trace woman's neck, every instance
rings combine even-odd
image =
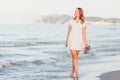
[[[79,17],[76,17],[76,20],[79,21],[80,20]]]

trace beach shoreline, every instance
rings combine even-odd
[[[116,71],[112,71],[104,73],[97,77],[101,78],[99,79],[102,80],[120,80],[120,70],[114,70]]]

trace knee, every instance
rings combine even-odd
[[[78,56],[75,50],[71,51],[71,52],[73,60],[77,60],[78,58]]]
[[[78,58],[75,54],[75,56],[73,56],[73,60],[78,60]]]

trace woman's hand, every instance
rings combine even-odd
[[[85,43],[85,47],[88,47],[89,46],[88,43]]]
[[[66,39],[65,47],[67,48],[68,44],[67,46],[68,41]]]

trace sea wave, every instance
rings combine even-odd
[[[24,54],[15,53],[13,54],[2,54],[4,53],[0,54],[0,58],[11,57],[23,57],[28,56],[30,55]]]
[[[43,45],[54,45],[58,44],[56,45],[63,44],[64,44],[64,41],[58,41],[60,42],[56,41],[48,41],[44,42],[46,41],[42,42],[38,41],[39,42],[31,42],[27,41],[29,42],[25,41],[27,42],[20,41],[22,42],[18,41],[19,42],[15,41],[17,42],[0,42],[0,47],[21,47],[30,46]]]
[[[26,66],[30,64],[35,65],[41,65],[45,64],[46,66],[46,64],[51,65],[55,65],[56,63],[56,62],[60,61],[64,61],[65,58],[63,56],[61,57],[55,57],[57,58],[52,57],[45,59],[38,59],[28,60],[30,59],[26,60],[28,59],[24,60],[26,59],[22,60],[15,61],[13,60],[9,60],[1,62],[0,63],[0,70],[2,70],[2,69],[10,67],[15,66],[15,67]]]
[[[2,69],[14,66],[18,67],[17,66],[19,67],[25,65],[27,65],[31,63],[37,65],[47,64],[47,63],[41,60],[35,60],[31,61],[23,60],[21,61],[17,61],[5,62],[0,62],[0,70],[2,70]]]

